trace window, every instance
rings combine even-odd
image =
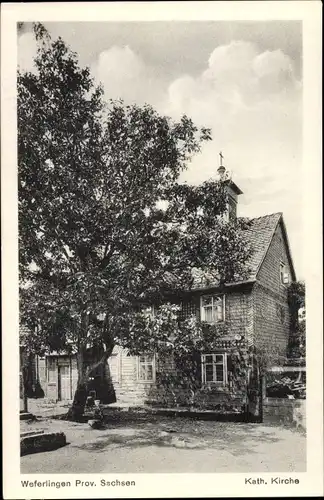
[[[110,372],[113,383],[117,382],[118,384],[120,381],[120,372],[121,368],[120,361],[120,353],[115,351],[111,355],[108,360]]]
[[[153,305],[152,306],[148,306],[142,309],[142,312],[144,315],[153,319],[155,315],[155,309]]]
[[[237,202],[230,196],[229,195],[226,207],[226,211],[223,213],[221,217],[227,222],[230,222],[236,220],[237,216]]]
[[[55,357],[47,357],[47,377],[48,383],[56,383],[57,381],[57,361]]]
[[[196,314],[196,305],[194,301],[192,300],[188,300],[190,301],[182,301],[181,304],[181,309],[179,313],[179,318],[182,320],[190,317],[191,316],[195,316]]]
[[[289,284],[290,280],[289,273],[287,272],[287,268],[285,264],[284,263],[280,263],[280,283],[283,284]]]
[[[201,297],[201,320],[210,323],[215,323],[224,321],[224,308],[225,296],[213,295],[210,295]]]
[[[226,383],[226,378],[227,373],[226,368],[226,354],[202,354],[202,384],[215,383],[222,385]]]
[[[146,354],[144,355],[140,355],[138,358],[138,380],[144,382],[154,382],[155,380],[155,358],[154,354]]]
[[[236,203],[233,199],[229,197],[228,203],[228,207],[229,221],[232,221],[236,219],[236,209],[237,211]]]

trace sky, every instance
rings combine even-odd
[[[297,277],[301,280],[304,276],[302,208],[302,27],[299,21],[242,22],[224,21],[170,22],[69,22],[43,23],[54,39],[60,36],[77,53],[82,66],[88,65],[96,81],[103,84],[107,98],[123,98],[126,103],[150,103],[160,112],[176,119],[185,113],[192,118],[195,125],[211,127],[213,140],[202,147],[202,152],[194,158],[183,175],[183,180],[195,184],[217,176],[220,150],[224,156],[224,164],[244,194],[239,197],[238,216],[256,217],[275,212],[283,212]],[[31,69],[36,47],[30,25],[25,23],[18,37],[18,63],[22,69]]]

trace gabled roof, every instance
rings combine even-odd
[[[282,213],[276,213],[251,219],[250,220],[250,227],[243,232],[248,244],[252,245],[253,252],[249,260],[248,265],[251,270],[250,275],[250,279],[255,279],[265,257],[271,242],[273,236],[279,222],[282,217]]]
[[[291,266],[292,274],[292,280],[296,279],[292,260],[289,245],[286,229],[283,220],[282,213],[279,212],[251,219],[248,219],[250,224],[248,228],[244,230],[244,236],[247,242],[252,248],[252,254],[247,264],[249,271],[249,276],[242,278],[238,277],[233,283],[227,283],[226,286],[234,286],[241,283],[247,283],[255,281],[260,268],[264,260],[272,240],[274,234],[279,223],[281,223],[284,237],[287,248],[288,258]],[[201,272],[197,268],[194,272],[194,280],[193,289],[201,289],[217,287],[218,283],[213,276]]]
[[[287,251],[288,258],[291,269],[292,277],[293,281],[295,281],[296,277],[289,244],[288,236],[283,218],[283,214],[280,212],[252,219],[251,220],[251,226],[246,230],[245,234],[247,235],[248,241],[254,250],[249,263],[251,270],[251,278],[257,279],[256,278],[271,243],[274,234],[277,228],[278,224],[281,224],[284,239]]]
[[[224,183],[230,186],[234,192],[238,195],[243,194],[243,192],[237,185],[233,180],[229,179],[225,181],[224,182]]]

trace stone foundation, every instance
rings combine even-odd
[[[266,398],[263,404],[263,423],[268,424],[286,425],[297,429],[298,430],[306,431],[306,400],[294,400],[274,398]]]

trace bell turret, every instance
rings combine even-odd
[[[221,151],[219,154],[220,160],[220,164],[217,170],[219,175],[219,179],[226,184],[226,189],[228,197],[227,208],[227,216],[228,220],[232,220],[236,219],[237,215],[237,210],[238,196],[243,193],[239,187],[235,184],[229,175],[223,163],[224,156]]]

